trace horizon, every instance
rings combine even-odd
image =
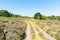
[[[60,8],[60,4],[59,6],[60,2],[60,0],[0,0],[0,10],[6,10],[12,13],[17,14],[24,16],[28,16],[33,17],[36,12],[40,12],[42,15],[49,16],[53,15],[58,16],[60,16],[60,10],[59,12]]]

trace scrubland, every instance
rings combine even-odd
[[[26,32],[27,24],[28,22],[30,26],[28,27],[30,27],[31,35],[32,36],[31,40],[37,40],[38,36],[40,39],[38,40],[42,39],[40,40],[47,40],[47,38],[42,34],[44,33],[40,32],[38,28],[37,27],[38,27],[44,31],[45,32],[52,37],[53,37],[57,40],[60,40],[60,21],[56,20],[38,20],[34,19],[30,18],[32,19],[25,18],[21,18],[17,17],[18,18],[14,17],[0,17],[0,40],[25,40],[26,37],[30,35],[25,34],[28,32]],[[37,35],[37,39],[36,37]],[[35,24],[35,25],[34,26],[34,24]],[[36,25],[36,28],[35,26]],[[34,30],[34,28],[35,28],[35,29]]]

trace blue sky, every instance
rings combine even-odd
[[[46,16],[54,15],[58,16],[56,15],[60,16],[60,0],[0,0],[0,10],[9,10],[7,11],[11,12],[15,14],[19,14],[25,16],[35,16],[33,15],[37,12],[39,12],[43,15],[48,15]]]

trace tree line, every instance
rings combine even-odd
[[[8,10],[0,10],[0,16],[7,17],[14,17],[12,16],[18,17],[22,15],[16,15],[12,13],[7,11]]]
[[[14,13],[9,12],[6,10],[0,10],[0,17],[16,17],[27,18],[31,18],[27,16],[23,16],[16,14],[12,14]]]
[[[52,15],[53,16],[47,16],[43,15],[39,12],[38,12],[33,15],[35,16],[31,18],[37,19],[42,20],[60,20],[60,16],[56,16]],[[0,10],[0,18],[1,16],[6,17],[19,17],[26,18],[30,18],[32,17],[24,16],[23,16],[16,14],[12,14],[14,13],[9,12],[6,10]]]
[[[53,16],[55,15],[49,16],[45,16],[43,15],[39,12],[37,12],[36,14],[35,12],[34,19],[46,20],[60,20],[60,16]]]

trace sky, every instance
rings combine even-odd
[[[33,17],[35,13],[40,12],[42,15],[51,16],[51,15],[60,16],[60,0],[0,0],[0,10],[7,10],[12,13],[17,14],[24,16],[28,16]]]

